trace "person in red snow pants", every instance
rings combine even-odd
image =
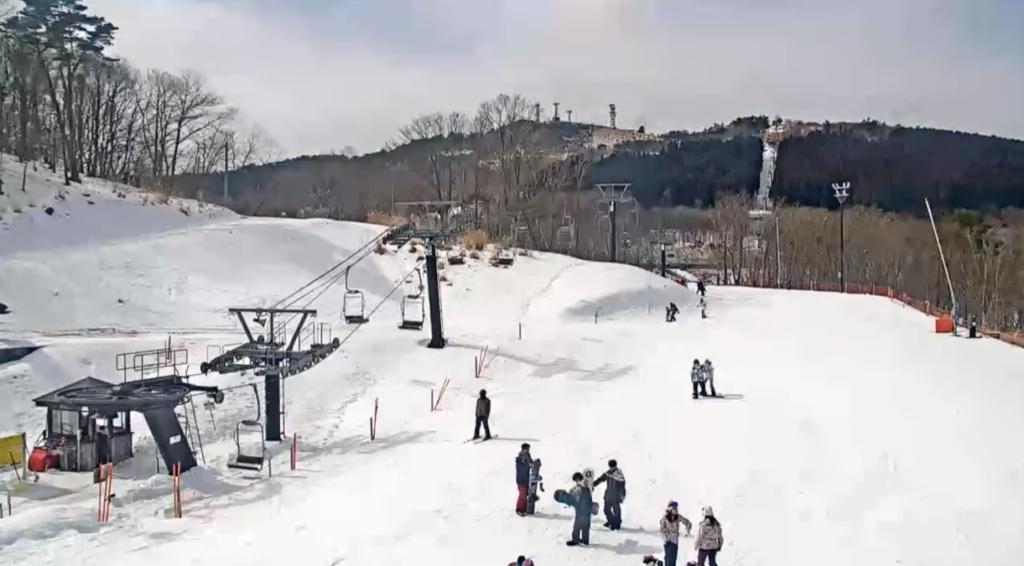
[[[526,516],[528,487],[529,485],[529,472],[532,462],[532,458],[530,454],[530,446],[527,442],[521,445],[521,451],[517,456],[515,461],[516,467],[516,482],[518,490],[518,496],[516,506],[516,513],[521,516]]]

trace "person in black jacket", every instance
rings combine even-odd
[[[571,476],[576,485],[568,492],[575,498],[575,513],[571,540],[566,542],[566,546],[589,545],[590,526],[593,504],[591,489],[587,484],[582,473],[576,472]]]
[[[480,430],[482,425],[485,432],[484,440],[492,439],[488,421],[491,408],[491,402],[487,395],[486,390],[481,390],[476,405],[476,419],[473,440],[480,439]]]
[[[517,456],[515,461],[516,471],[516,482],[518,490],[518,496],[516,506],[516,513],[520,516],[526,516],[527,512],[527,500],[530,476],[530,471],[533,461],[530,451],[530,445],[527,443],[522,443],[520,452]]]
[[[606,483],[604,495],[604,512],[607,520],[604,526],[612,530],[620,530],[622,521],[621,512],[621,504],[624,500],[626,495],[626,485],[624,476],[618,467],[616,459],[608,460],[609,469],[594,481],[594,486]]]

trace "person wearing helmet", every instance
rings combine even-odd
[[[533,560],[520,555],[515,562],[510,563],[508,566],[536,566]]]
[[[699,359],[695,359],[691,371],[692,393],[694,399],[698,399],[698,394],[701,396],[707,396],[704,374],[703,367]]]
[[[476,419],[473,440],[480,440],[480,430],[482,426],[485,433],[484,440],[491,440],[491,434],[488,421],[491,408],[491,402],[487,395],[486,390],[480,390],[476,405]]]
[[[709,387],[711,397],[717,397],[718,395],[715,389],[714,382],[714,369],[710,360],[707,358],[702,366],[703,376]]]
[[[695,544],[695,548],[698,553],[698,566],[717,566],[717,554],[721,549],[724,543],[723,531],[720,523],[716,518],[710,506],[705,506],[702,511],[703,519],[700,524],[697,538]]]
[[[690,536],[692,524],[689,520],[679,514],[678,509],[678,503],[675,501],[670,501],[660,522],[660,533],[663,539],[665,557],[664,562],[665,566],[675,566],[678,558],[678,545],[680,533],[680,524],[685,528],[685,536]]]

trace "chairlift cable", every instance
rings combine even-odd
[[[398,282],[371,310],[369,314],[371,316],[379,310],[395,292],[404,285],[405,281],[423,265],[426,260],[420,260],[416,265],[400,278]],[[259,385],[263,381],[252,381],[229,387],[221,387],[218,391],[229,391],[245,387]],[[346,336],[339,341],[339,349],[365,324],[358,324],[353,327]],[[292,374],[279,379],[282,381],[301,374]]]
[[[394,224],[364,244],[354,252],[327,270],[308,282],[304,285],[268,307],[269,309],[287,308],[301,300],[301,296],[298,298],[295,297],[315,284],[322,279],[326,278],[357,256],[363,254],[359,259],[355,260],[353,265],[365,258],[369,254],[364,253],[368,248],[376,244],[394,231],[400,224]]]
[[[306,309],[343,278],[346,278],[346,289],[347,287],[347,275],[349,270],[371,254],[367,250],[364,254],[349,265],[343,270],[335,274],[329,279],[321,283],[320,286],[310,288],[300,296],[295,298],[287,308],[291,308],[294,304],[319,290],[319,292],[305,303],[300,309]],[[295,314],[284,321],[284,328],[301,315]]]

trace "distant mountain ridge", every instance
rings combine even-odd
[[[560,121],[533,123],[530,143],[550,162],[583,155],[591,162],[583,179],[563,189],[584,188],[603,182],[632,183],[631,191],[644,207],[713,205],[718,194],[753,193],[757,190],[764,144],[771,142],[779,147],[770,196],[793,204],[818,207],[835,207],[831,182],[851,182],[851,203],[918,215],[922,214],[924,197],[938,210],[966,209],[989,212],[1005,208],[1024,208],[1024,141],[942,130],[888,125],[871,119],[858,122],[809,122],[750,115],[697,132],[671,131],[661,134]],[[420,140],[357,157],[331,155],[305,156],[230,173],[229,206],[259,202],[258,195],[277,185],[289,203],[275,203],[274,213],[323,204],[323,192],[357,192],[371,186],[423,184],[422,155],[454,143],[450,138]],[[223,176],[182,176],[175,180],[176,191],[190,197],[201,191],[211,202],[221,202]],[[492,131],[483,138],[464,136],[455,141],[460,147],[496,143],[497,133]],[[453,186],[469,182],[460,178],[449,183]],[[449,192],[466,197],[466,190],[454,190]]]

